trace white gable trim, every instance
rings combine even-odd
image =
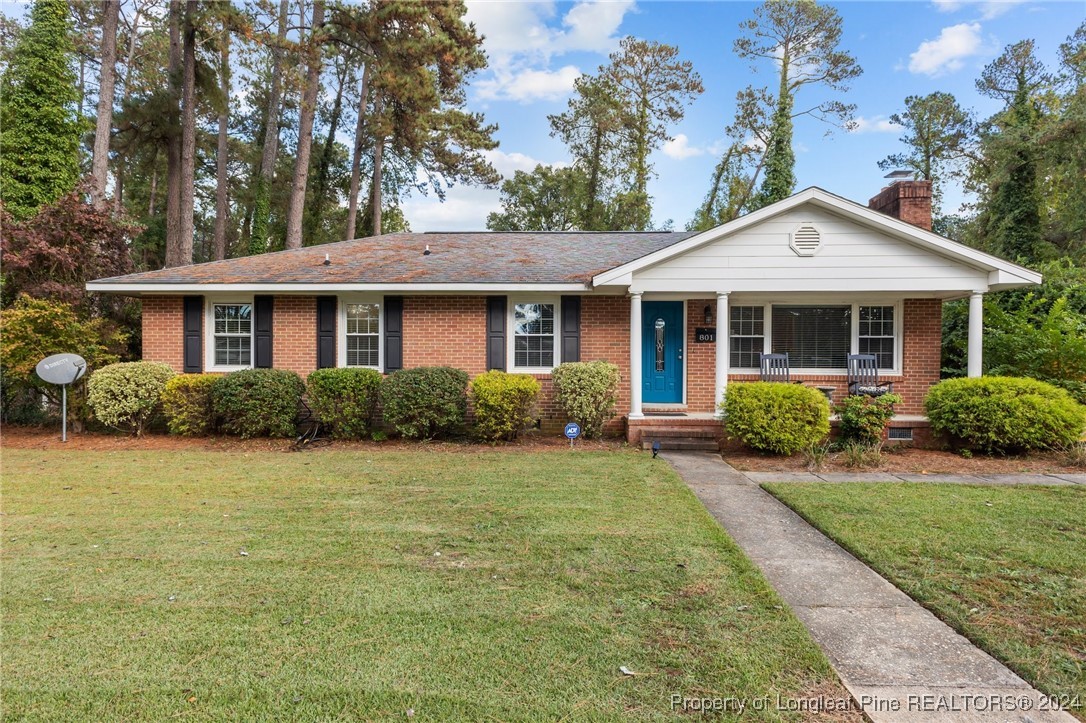
[[[804,204],[810,204],[883,231],[892,236],[914,244],[949,259],[989,273],[989,286],[1040,284],[1042,275],[1026,268],[948,239],[815,187],[811,187],[788,198],[631,262],[599,274],[593,278],[593,286],[629,285],[635,272],[660,263],[758,224],[772,217]]]

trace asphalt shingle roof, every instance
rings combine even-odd
[[[397,233],[299,249],[181,267],[176,267],[98,280],[99,284],[184,284],[339,283],[389,284],[404,283],[513,283],[536,284],[590,282],[593,276],[692,237],[696,232],[608,232],[512,233]],[[331,264],[324,266],[325,253],[329,255]],[[423,254],[427,245],[432,253]]]

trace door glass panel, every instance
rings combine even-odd
[[[665,320],[658,318],[655,323],[655,370],[662,373],[665,369]]]

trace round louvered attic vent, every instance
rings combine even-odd
[[[791,234],[790,245],[793,251],[801,256],[810,256],[816,253],[820,249],[822,240],[820,231],[813,225],[805,222],[795,229]]]

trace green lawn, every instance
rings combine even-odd
[[[401,719],[413,708],[415,720],[659,719],[671,716],[671,695],[748,697],[842,692],[827,663],[798,622],[663,461],[627,452],[449,452],[420,447],[418,451],[220,452],[52,452],[6,449],[3,454],[2,694],[4,719],[103,720],[328,718]]]
[[[770,484],[767,489],[828,535],[984,649],[1046,693],[1076,696],[1086,706],[1086,488],[1054,487],[984,487],[935,484]]]

